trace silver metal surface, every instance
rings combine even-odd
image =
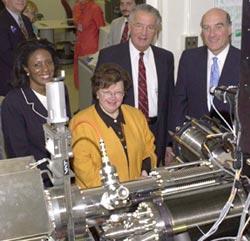
[[[60,81],[61,82],[56,81],[58,82],[50,82],[46,83],[46,93],[47,99],[48,117],[47,122],[51,124],[52,123],[60,123],[67,122],[69,118],[68,119],[67,114],[65,100],[65,89],[64,82]]]
[[[30,157],[22,157],[24,158],[9,159],[0,161],[0,168],[1,172],[0,177],[0,228],[0,240],[22,240],[34,239],[48,236],[52,230],[52,227],[48,215],[43,190],[43,185],[39,169],[30,169],[29,164],[35,161]]]

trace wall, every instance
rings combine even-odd
[[[66,15],[63,7],[60,0],[32,0],[37,6],[39,10],[39,12],[43,14],[44,15],[44,19],[48,20],[53,19],[65,19],[66,17]],[[96,2],[100,5],[104,12],[104,0],[96,0]],[[68,2],[72,8],[76,0],[68,0]]]
[[[199,47],[202,43],[200,36],[200,20],[203,13],[214,6],[214,0],[180,0],[176,1],[170,0],[147,0],[147,3],[159,9],[162,16],[162,21],[163,25],[162,28],[162,32],[159,38],[157,45],[167,49],[173,52],[175,57],[175,72],[177,72],[178,65],[179,59],[181,54],[184,49],[184,40],[185,36],[192,36],[194,35],[199,36]]]
[[[63,7],[60,0],[32,0],[37,6],[40,13],[41,13],[44,15],[44,19],[48,20],[53,19],[65,19],[66,17],[66,15]]]
[[[199,42],[198,40],[199,47],[202,43],[200,36],[200,24],[201,16],[209,9],[215,6],[215,3],[220,3],[220,7],[224,1],[220,0],[147,0],[146,2],[157,8],[160,12],[162,16],[163,22],[163,28],[158,40],[157,45],[167,49],[173,52],[175,57],[175,65],[177,70],[180,55],[184,49],[184,44],[185,36],[199,36]],[[38,6],[40,12],[43,13],[46,19],[60,19],[65,18],[65,14],[60,2],[60,0],[33,0]],[[104,0],[95,0],[100,4],[103,9],[104,7]],[[68,0],[71,6],[74,4],[75,0]],[[231,0],[231,2],[241,2],[241,0]]]

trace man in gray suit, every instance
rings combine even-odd
[[[120,0],[120,9],[122,16],[113,20],[110,25],[110,31],[107,37],[105,45],[106,47],[117,44],[121,43],[123,33],[125,28],[128,23],[128,18],[132,10],[136,5],[136,1],[134,0]],[[129,35],[127,32],[127,37],[126,41],[127,40]]]

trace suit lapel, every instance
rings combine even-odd
[[[29,88],[23,88],[23,90],[28,102],[30,103],[34,103],[34,110],[43,116],[46,117],[48,116],[48,113],[46,109],[37,97],[33,91]]]
[[[14,41],[17,42],[21,41],[19,40],[21,39],[25,40],[25,38],[18,24],[8,11],[6,9],[2,11],[5,11],[6,18],[8,19],[9,30],[11,33],[10,37],[11,36],[12,36]],[[26,24],[25,25],[26,27]]]
[[[164,71],[162,71],[168,67],[166,66],[162,66],[163,61],[161,61],[161,56],[158,52],[157,54],[157,49],[153,46],[151,46],[153,52],[156,68],[157,75],[158,87],[158,104],[157,102],[158,110],[158,114],[161,108],[161,107],[159,99],[163,99],[163,97],[161,95],[162,91],[159,90],[161,90],[166,87],[162,85],[164,82],[159,80],[165,79],[164,78]],[[165,77],[166,79],[166,76]]]
[[[118,22],[116,28],[117,29],[116,32],[116,36],[115,36],[119,43],[120,43],[120,42],[122,35],[122,31],[121,31],[124,21],[124,17],[121,17]]]
[[[221,75],[219,81],[218,85],[221,86],[219,85],[224,85],[228,86],[228,83],[230,79],[228,79],[233,77],[231,75],[230,77],[228,73],[232,72],[231,71],[232,66],[236,65],[234,63],[234,59],[232,55],[232,50],[231,46],[230,46],[225,62],[223,67]]]
[[[201,69],[198,70],[197,73],[201,73],[202,74],[198,77],[197,82],[198,80],[200,84],[200,88],[198,83],[195,88],[197,89],[197,94],[199,94],[199,89],[200,91],[201,96],[206,96],[206,98],[203,99],[206,100],[202,102],[203,108],[207,110],[208,113],[207,101],[207,58],[208,56],[207,49],[205,46],[202,50],[202,52],[199,60],[198,60],[200,63],[201,64],[197,63],[197,66],[201,65],[200,66]]]
[[[121,50],[121,57],[124,61],[123,65],[130,75],[131,79],[133,79],[132,71],[131,60],[130,52],[129,47],[129,41],[123,44],[124,47],[122,52]],[[134,93],[134,91],[133,82],[132,82],[130,87],[127,93],[124,103],[129,104],[127,105],[135,106]]]

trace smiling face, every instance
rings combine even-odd
[[[12,11],[18,14],[20,14],[23,10],[25,8],[26,4],[27,1],[25,0],[5,0],[2,2],[4,2],[6,7]]]
[[[201,33],[204,43],[212,53],[216,55],[218,54],[229,44],[232,31],[231,29],[231,25],[228,21],[226,12],[220,9],[213,9],[209,11],[203,16],[201,25],[202,29],[202,33]]]
[[[137,49],[142,52],[146,50],[154,40],[156,36],[158,31],[157,20],[156,16],[148,12],[142,11],[137,11],[134,16],[129,23],[130,35],[131,40],[136,49]]]
[[[122,14],[124,17],[128,17],[133,8],[136,6],[135,1],[136,0],[120,0],[120,10]]]
[[[26,68],[25,66],[24,68],[26,72],[29,77],[30,85],[31,88],[41,94],[45,94],[45,84],[48,82],[52,81],[52,79],[54,75],[55,68],[51,54],[46,50],[44,49],[38,49],[30,55],[29,59],[28,60]]]
[[[124,94],[124,85],[122,81],[120,81],[116,83],[111,85],[107,88],[105,88],[101,89],[96,92],[97,99],[99,100],[99,104],[103,111],[107,114],[113,118],[115,118],[117,117],[119,112],[119,108],[121,105],[123,100]]]

